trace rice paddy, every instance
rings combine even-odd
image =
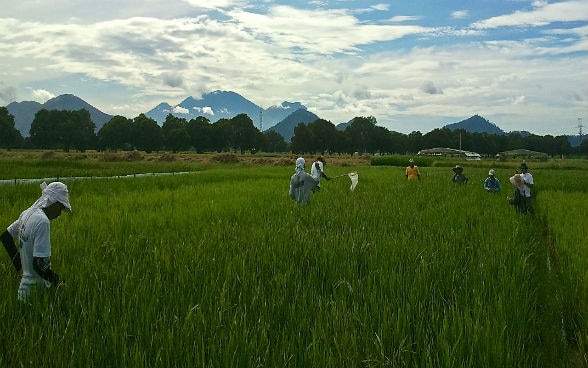
[[[359,165],[351,167],[327,165],[326,172],[331,176],[357,170],[360,184],[351,192],[347,176],[323,183],[308,206],[296,205],[288,196],[289,179],[295,167],[291,166],[218,164],[143,163],[143,172],[192,170],[192,174],[127,178],[66,180],[74,213],[65,214],[51,223],[54,268],[65,280],[63,287],[36,293],[27,305],[16,300],[19,278],[6,255],[0,256],[0,354],[0,366],[125,367],[555,367],[584,366],[587,349],[588,259],[586,251],[588,172],[584,169],[565,169],[565,175],[557,175],[557,168],[530,168],[536,182],[534,215],[517,215],[505,199],[512,191],[508,178],[515,169],[496,169],[504,189],[495,195],[481,189],[488,168],[466,168],[468,185],[452,185],[450,167],[423,167],[421,182],[406,182],[403,167]],[[141,164],[111,164],[63,163],[66,173],[43,174],[42,165],[18,176],[18,165],[0,160],[0,165],[12,168],[1,180],[19,177],[123,175],[141,170]],[[39,182],[0,186],[1,225],[6,226],[39,197]]]

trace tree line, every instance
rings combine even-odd
[[[290,142],[286,142],[280,134],[271,130],[264,132],[255,127],[251,118],[245,114],[240,114],[230,119],[221,119],[213,123],[207,118],[202,116],[189,120],[169,114],[161,126],[154,120],[142,114],[132,119],[116,115],[97,131],[88,111],[84,109],[75,111],[42,109],[35,114],[28,137],[24,138],[14,124],[14,118],[5,107],[0,107],[0,148],[24,148],[55,149],[84,151],[90,149],[103,151],[136,150],[148,152],[159,151],[228,152],[292,152],[298,154],[329,153],[414,154],[423,149],[439,147],[458,148],[489,156],[508,150],[525,149],[547,153],[552,156],[576,154],[588,155],[588,140],[583,140],[579,147],[571,147],[567,136],[535,135],[523,136],[518,133],[502,135],[483,133],[471,133],[461,129],[453,131],[447,128],[437,128],[423,135],[419,130],[404,134],[378,126],[375,117],[355,117],[345,130],[339,130],[330,121],[318,119],[308,124],[300,123],[296,126]]]

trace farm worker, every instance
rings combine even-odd
[[[519,213],[526,213],[526,203],[524,199],[524,180],[522,174],[516,174],[509,178],[509,181],[515,186],[514,193],[513,197],[507,197],[507,201],[514,206],[516,211]]]
[[[406,178],[410,181],[416,180],[420,180],[420,172],[418,166],[414,165],[414,161],[411,157],[411,159],[409,159],[409,166],[406,167],[405,174]]]
[[[311,191],[317,187],[318,183],[313,177],[304,171],[305,161],[303,157],[299,157],[296,161],[295,173],[291,177],[290,188],[289,193],[290,197],[298,203],[309,204],[310,202],[310,195]]]
[[[488,176],[485,180],[484,185],[484,189],[489,192],[496,192],[500,191],[500,181],[495,176],[495,170],[491,169],[488,174]]]
[[[328,181],[332,179],[324,173],[324,165],[326,164],[324,158],[321,156],[319,156],[314,163],[313,163],[311,167],[311,171],[310,175],[317,181],[318,181],[318,184],[315,189],[316,191],[320,190],[320,178],[324,178]]]
[[[452,182],[455,183],[461,184],[465,184],[468,182],[468,178],[463,174],[463,169],[460,165],[456,165],[453,169],[454,175],[452,178]]]
[[[533,212],[533,209],[531,195],[531,190],[534,186],[533,176],[528,172],[528,168],[525,162],[523,161],[520,166],[522,172],[524,187],[524,198],[527,212]]]
[[[28,297],[33,286],[41,286],[50,287],[59,285],[59,276],[53,271],[51,266],[50,221],[59,217],[64,209],[68,212],[72,211],[69,199],[67,186],[61,182],[54,182],[47,185],[44,181],[41,185],[42,193],[38,200],[31,206],[20,214],[19,218],[11,224],[0,237],[17,271],[23,271],[18,292],[18,300],[25,301]],[[19,249],[15,244],[15,240],[19,243]]]

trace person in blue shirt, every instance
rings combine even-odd
[[[495,172],[492,168],[488,173],[488,177],[485,180],[484,185],[484,189],[489,192],[499,192],[501,188],[500,185],[500,181],[495,176]]]
[[[454,175],[452,178],[452,182],[454,183],[461,184],[465,184],[467,183],[469,179],[463,174],[463,169],[460,165],[456,165],[453,169]]]

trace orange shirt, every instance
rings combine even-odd
[[[410,180],[418,180],[420,175],[420,173],[418,168],[419,167],[415,165],[412,167],[410,166],[406,167],[406,175],[409,181]]]

